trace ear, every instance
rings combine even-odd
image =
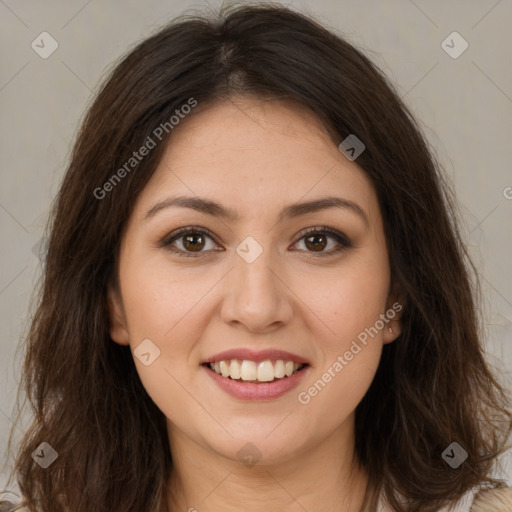
[[[405,307],[405,300],[402,294],[399,293],[395,288],[392,293],[389,294],[387,302],[385,315],[388,320],[384,328],[383,337],[383,343],[391,343],[402,333],[402,322],[401,318]]]
[[[121,345],[129,345],[129,333],[127,328],[126,317],[120,296],[113,286],[109,285],[107,292],[107,302],[110,327],[110,335],[113,341]]]

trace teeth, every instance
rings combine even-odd
[[[228,364],[223,360],[221,361],[220,362],[220,370],[223,377],[228,377],[230,374],[230,368]]]
[[[232,379],[240,379],[241,377],[241,370],[240,365],[237,360],[232,360],[230,366],[229,372]]]
[[[278,360],[276,361],[266,360],[258,363],[248,360],[234,360],[224,360],[213,363],[209,363],[210,368],[223,377],[237,380],[265,382],[270,382],[274,380],[290,376],[305,365],[289,361]]]
[[[274,368],[270,360],[266,360],[259,363],[258,365],[257,380],[261,382],[268,382],[273,380],[275,376]]]
[[[284,361],[280,360],[277,360],[274,367],[275,375],[276,378],[283,378],[285,375],[285,366]]]
[[[252,361],[244,360],[241,365],[240,372],[241,379],[245,381],[250,380],[257,380],[257,370],[256,363]]]

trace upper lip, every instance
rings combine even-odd
[[[250,349],[238,348],[240,349],[233,349],[227,350],[212,356],[202,362],[202,364],[224,360],[233,360],[231,359],[248,360],[258,362],[269,360],[279,360],[292,361],[301,364],[310,364],[308,360],[298,355],[286,351],[275,349],[268,349],[259,351],[255,351]]]

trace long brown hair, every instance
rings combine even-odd
[[[117,279],[116,266],[123,229],[137,197],[157,167],[167,142],[172,143],[172,127],[162,133],[162,141],[118,181],[111,178],[155,132],[192,98],[198,103],[191,116],[216,100],[242,95],[293,101],[311,109],[321,119],[336,145],[354,133],[367,148],[356,160],[375,186],[383,218],[393,282],[404,298],[403,332],[394,343],[385,345],[374,381],[356,410],[356,452],[359,463],[367,470],[373,490],[382,490],[396,511],[432,511],[459,497],[476,484],[484,482],[512,429],[510,399],[483,357],[483,330],[477,313],[480,296],[477,273],[460,238],[454,196],[413,117],[385,76],[360,50],[310,17],[275,4],[225,6],[217,16],[184,15],[137,45],[109,74],[83,122],[49,222],[49,241],[41,292],[25,343],[24,387],[35,416],[18,449],[15,470],[20,490],[33,511],[146,512],[167,508],[164,502],[172,463],[164,416],[148,396],[138,376],[130,349],[111,342],[106,297],[107,287]],[[468,454],[468,459],[455,471],[442,459],[442,452],[455,440]],[[58,452],[57,460],[44,470],[30,456],[43,441]]]

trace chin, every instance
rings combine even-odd
[[[304,448],[305,440],[297,439],[288,429],[279,434],[275,432],[269,434],[273,429],[263,431],[255,428],[252,431],[248,430],[242,435],[234,435],[233,438],[226,436],[221,439],[205,440],[212,448],[216,452],[220,455],[234,461],[238,461],[249,467],[256,465],[275,465],[285,463],[297,456],[297,452]]]

